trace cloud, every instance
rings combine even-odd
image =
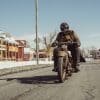
[[[21,40],[34,40],[32,39],[36,36],[33,34],[23,34],[25,35],[16,36],[16,39]]]
[[[21,40],[29,40],[27,41],[31,40],[34,40],[36,38],[36,34],[34,33],[32,34],[25,34],[18,36],[16,36],[16,39]],[[37,35],[41,38],[44,37],[40,34]]]
[[[90,34],[89,33],[88,38],[100,38],[100,34],[98,33],[92,33],[94,34]]]

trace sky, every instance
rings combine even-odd
[[[70,29],[74,30],[78,35],[80,38],[82,44],[81,47],[93,47],[100,48],[99,41],[100,43],[100,0],[38,0],[38,33],[40,37],[42,37],[48,34],[56,31],[58,32],[60,31],[59,27],[62,22],[67,22],[69,25]],[[35,0],[0,0],[0,30],[11,33],[17,39],[23,39],[30,40],[34,40],[35,36]]]

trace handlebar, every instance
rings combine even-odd
[[[75,42],[70,41],[66,42],[57,42],[53,44],[53,46],[62,45],[77,45],[79,43]]]

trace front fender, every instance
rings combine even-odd
[[[65,51],[58,51],[58,56],[63,57],[67,55]]]

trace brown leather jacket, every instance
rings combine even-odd
[[[68,30],[65,32],[59,32],[55,41],[62,42],[72,41],[73,42],[77,42],[77,46],[80,47],[81,43],[79,38],[76,33],[72,30]]]

